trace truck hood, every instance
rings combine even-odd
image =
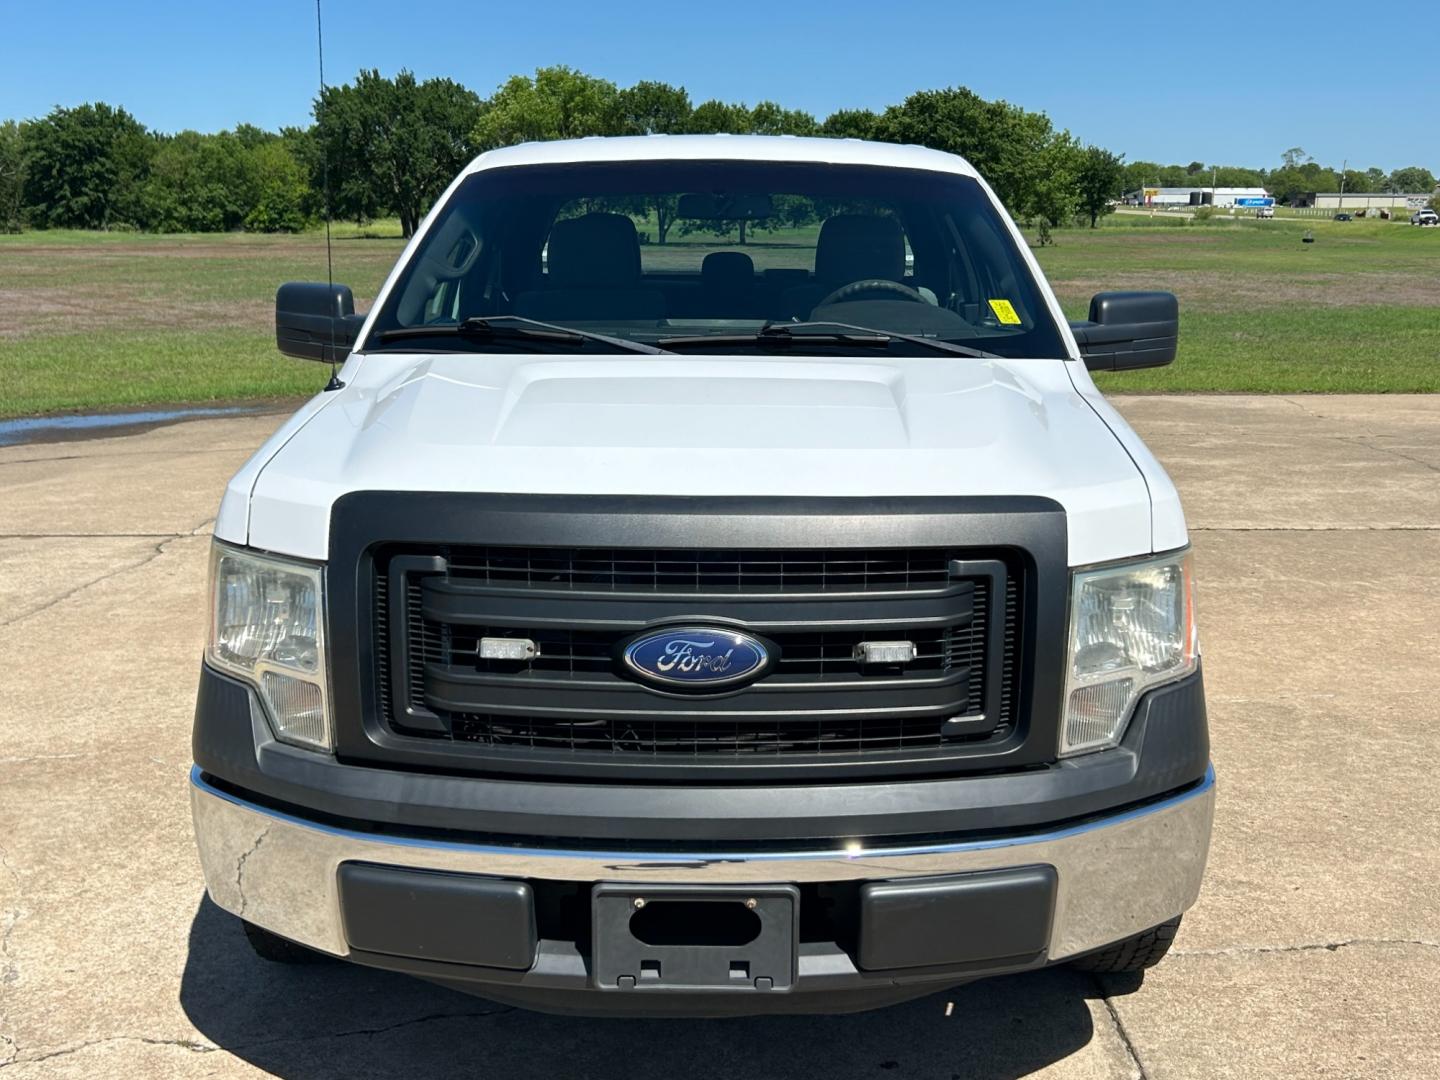
[[[341,495],[358,490],[414,490],[499,493],[808,496],[1036,495],[1053,498],[1066,509],[1072,566],[1151,551],[1151,507],[1146,482],[1129,453],[1072,384],[1064,360],[1011,361],[937,357],[897,360],[742,357],[591,357],[377,354],[346,363],[346,389],[322,395],[300,411],[233,481],[216,530],[223,538],[301,557],[326,557],[330,508]]]

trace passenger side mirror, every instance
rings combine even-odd
[[[353,347],[365,317],[355,313],[352,290],[347,286],[313,282],[290,282],[277,289],[275,322],[277,347],[282,354],[296,358],[334,363],[343,362]]]
[[[1166,366],[1176,358],[1178,330],[1178,300],[1171,292],[1101,292],[1092,298],[1088,320],[1069,323],[1088,370],[1115,371]]]

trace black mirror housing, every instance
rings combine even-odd
[[[276,345],[282,354],[296,358],[333,363],[343,363],[353,347],[365,317],[355,313],[352,289],[347,286],[313,282],[290,282],[280,286],[276,294]]]
[[[1178,331],[1178,299],[1170,292],[1130,291],[1098,293],[1091,300],[1088,321],[1072,321],[1070,325],[1088,370],[1115,371],[1166,366],[1176,358]]]

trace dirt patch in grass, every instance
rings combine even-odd
[[[1269,274],[1262,277],[1196,270],[1180,271],[1148,270],[1141,272],[1115,272],[1103,276],[1061,278],[1052,282],[1063,304],[1084,304],[1095,292],[1117,290],[1160,290],[1174,292],[1184,305],[1214,311],[1253,310],[1307,306],[1336,307],[1433,307],[1440,306],[1440,284],[1413,273],[1317,273]]]
[[[139,289],[112,286],[70,285],[64,287],[0,289],[0,340],[13,340],[32,335],[103,331],[111,329],[200,330],[219,327],[261,329],[274,324],[274,301],[251,299],[226,302],[185,298],[168,305],[153,303]]]
[[[158,332],[233,328],[266,331],[273,326],[273,290],[282,281],[324,278],[325,266],[324,239],[308,235],[293,237],[108,237],[91,241],[64,236],[39,239],[46,234],[29,234],[23,238],[0,240],[0,341],[90,332],[145,330]],[[336,244],[335,279],[354,285],[361,310],[368,305],[399,249],[399,242],[363,241]]]

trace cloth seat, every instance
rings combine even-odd
[[[750,256],[741,252],[719,251],[708,254],[702,262],[701,271],[703,314],[713,317],[746,317],[759,315],[754,264]]]
[[[548,242],[546,288],[518,293],[514,306],[515,314],[544,321],[659,321],[665,317],[665,299],[659,291],[642,287],[639,242],[633,221],[626,215],[611,213],[591,213],[553,223]]]
[[[782,317],[807,317],[816,304],[835,289],[859,280],[884,279],[901,282],[905,274],[905,246],[903,230],[896,218],[880,215],[842,214],[827,218],[822,225],[816,244],[814,281],[788,289],[781,296]]]

